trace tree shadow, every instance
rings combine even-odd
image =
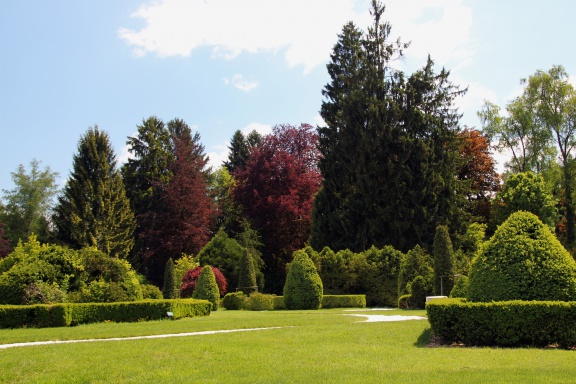
[[[425,348],[430,347],[430,345],[433,341],[434,336],[431,328],[426,328],[419,336],[414,344],[415,347],[421,348]]]

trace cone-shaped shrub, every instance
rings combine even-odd
[[[202,270],[198,278],[197,284],[191,298],[209,300],[212,304],[212,310],[215,311],[218,309],[219,304],[220,294],[219,290],[214,273],[210,266],[205,266]]]
[[[252,292],[256,292],[258,290],[256,277],[256,273],[252,256],[250,254],[248,249],[245,249],[244,253],[241,260],[239,268],[239,276],[238,289],[246,294],[250,295]]]
[[[433,246],[434,268],[434,291],[436,295],[448,295],[451,291],[454,285],[454,254],[452,244],[447,226],[441,226],[436,227],[436,231]]]
[[[576,300],[576,263],[550,230],[536,215],[523,211],[518,211],[510,216],[497,230],[493,236],[484,246],[482,251],[472,263],[468,288],[468,298],[472,301],[538,300],[551,301],[565,301]]]
[[[171,299],[178,298],[179,296],[180,283],[176,277],[175,272],[175,266],[171,257],[166,264],[164,276],[164,283],[162,292],[164,299]]]
[[[323,287],[322,282],[314,264],[305,251],[299,250],[294,253],[294,258],[292,262],[287,276],[283,294],[284,298],[284,302],[287,309],[319,309],[322,303]]]

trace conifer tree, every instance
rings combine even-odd
[[[324,87],[324,99],[320,113],[327,125],[318,129],[321,158],[319,165],[323,178],[322,188],[315,198],[311,244],[316,250],[328,246],[336,251],[347,248],[353,251],[363,251],[374,245],[378,247],[389,245],[404,252],[419,244],[431,246],[436,225],[440,222],[450,222],[453,227],[459,227],[464,194],[462,186],[455,176],[459,166],[457,138],[459,116],[452,106],[453,99],[464,92],[450,83],[447,70],[435,74],[431,58],[420,70],[407,77],[400,71],[391,68],[390,62],[401,56],[407,44],[389,42],[391,26],[382,20],[384,8],[378,1],[372,0],[373,24],[364,35],[352,22],[345,25],[327,67],[332,81]]]
[[[257,292],[258,290],[256,276],[256,272],[254,266],[254,262],[252,258],[248,249],[244,249],[244,253],[240,262],[239,272],[238,287],[239,290],[249,295],[253,292]]]
[[[78,146],[78,150],[73,159],[73,170],[55,209],[53,219],[57,229],[57,236],[59,240],[76,248],[95,247],[112,257],[123,258],[127,257],[134,244],[133,234],[135,227],[134,215],[124,189],[124,185],[119,172],[116,168],[116,156],[112,147],[107,133],[95,127],[89,129],[85,135],[81,137]]]
[[[224,162],[224,166],[227,168],[230,173],[232,173],[236,170],[244,167],[248,158],[248,148],[245,136],[240,130],[236,130],[234,134],[228,147],[230,152],[228,156],[228,160]]]
[[[300,309],[320,309],[323,295],[323,284],[314,264],[307,254],[304,250],[299,250],[294,253],[294,258],[290,266],[287,276],[283,292],[286,308],[295,310]]]
[[[180,283],[177,278],[175,272],[175,266],[172,258],[170,258],[166,264],[164,275],[164,281],[163,288],[162,292],[165,299],[171,299],[178,298],[179,296]]]
[[[451,291],[454,285],[454,276],[455,272],[454,267],[454,254],[451,239],[446,226],[439,225],[436,229],[436,233],[433,245],[434,271],[434,292],[438,295],[448,295]]]
[[[207,265],[202,270],[198,278],[197,284],[191,298],[207,300],[212,303],[212,310],[215,311],[218,309],[219,305],[220,293],[212,267]]]

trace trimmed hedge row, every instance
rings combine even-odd
[[[228,293],[223,299],[223,306],[228,310],[237,310],[241,309],[254,310],[281,310],[286,309],[283,296],[278,296],[252,293],[250,297],[246,297],[242,292]],[[324,295],[322,301],[322,308],[362,308],[366,307],[366,295]]]
[[[133,322],[147,320],[159,320],[167,317],[167,312],[172,312],[176,318],[210,315],[211,303],[205,300],[186,299],[184,300],[149,300],[133,302],[101,303],[68,303],[49,305],[34,305],[26,306],[6,305],[0,306],[0,328],[39,327],[57,327],[108,321],[119,322]]]
[[[322,301],[322,308],[362,308],[366,307],[366,295],[324,295]]]
[[[557,345],[564,348],[576,346],[576,302],[546,301],[511,301],[483,303],[479,302],[468,302],[464,299],[457,299],[434,299],[426,304],[427,314],[433,333],[448,343],[463,343],[470,346],[498,346],[505,347],[528,346],[544,347],[550,345]]]

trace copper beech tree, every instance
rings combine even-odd
[[[283,124],[274,127],[272,133],[264,137],[259,145],[251,150],[245,167],[236,171],[234,175],[237,183],[232,193],[235,201],[241,205],[256,230],[260,233],[263,246],[262,258],[265,264],[265,290],[276,292],[282,291],[286,274],[286,264],[291,261],[293,252],[303,246],[310,234],[313,199],[320,185],[321,179],[317,166],[319,154],[317,147],[317,136],[312,126],[305,124],[298,126]]]

